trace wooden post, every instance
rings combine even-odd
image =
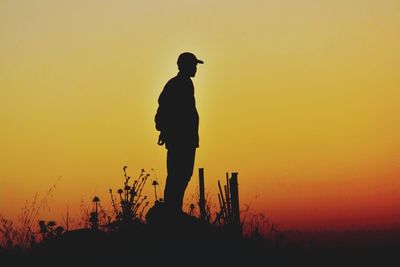
[[[221,196],[218,192],[218,198],[220,206],[220,211],[219,216],[223,218],[221,219],[225,220],[223,221],[226,222],[226,219],[224,213],[224,207],[223,203],[221,199]]]
[[[201,220],[203,220],[205,221],[207,217],[206,212],[205,194],[204,175],[204,168],[199,168],[199,200],[200,216]]]
[[[226,179],[226,184],[225,188],[227,207],[228,216],[231,218],[232,218],[232,209],[231,200],[230,183],[228,176]]]
[[[235,227],[241,232],[240,213],[239,202],[238,183],[238,173],[233,172],[230,181],[231,204],[232,206],[232,216],[234,220]]]
[[[224,209],[222,209],[224,216],[225,224],[229,218],[228,217],[226,208],[226,204],[223,192],[221,188],[221,185],[219,179],[218,182],[218,186],[222,202],[222,208]]]

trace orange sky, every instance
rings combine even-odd
[[[217,179],[225,177],[225,171],[239,171],[241,204],[250,203],[254,210],[265,212],[270,219],[285,228],[302,229],[384,227],[400,224],[400,75],[400,2],[395,0],[321,1],[304,0],[256,1],[102,1],[98,0],[62,1],[39,0],[35,1],[0,1],[0,214],[15,219],[24,205],[36,193],[42,194],[62,176],[49,203],[51,210],[41,213],[42,218],[59,218],[68,205],[74,214],[78,215],[81,198],[89,204],[92,196],[97,193],[105,204],[109,202],[108,187],[117,189],[122,183],[122,166],[129,165],[128,172],[133,176],[143,169],[153,168],[163,184],[165,173],[165,149],[157,146],[157,134],[153,121],[159,93],[167,80],[176,74],[176,58],[180,52],[191,51],[205,61],[194,80],[197,105],[200,116],[200,143],[195,168],[205,167],[207,189],[215,196]],[[197,185],[197,170],[187,193],[187,204]]]

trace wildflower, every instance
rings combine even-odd
[[[155,197],[155,201],[157,201],[157,192],[156,188],[158,184],[158,183],[155,179],[152,183],[152,184],[154,187]]]
[[[62,236],[60,235],[64,232],[64,228],[62,226],[58,226],[55,230],[55,232],[57,236]]]
[[[46,221],[41,220],[40,222],[39,220],[39,225],[41,235],[42,234],[44,234],[48,232],[46,223],[44,222]]]

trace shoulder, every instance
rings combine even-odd
[[[174,90],[172,89],[176,88],[179,83],[178,79],[176,78],[178,77],[174,77],[169,80],[168,81],[165,85],[163,89],[162,95],[163,94],[169,94]]]
[[[179,79],[180,78],[176,76],[172,78],[166,83],[164,88],[172,88],[178,84],[180,83]]]
[[[174,89],[177,85],[178,81],[177,82],[177,77],[173,77],[166,83],[160,95],[159,100],[160,101],[162,102],[170,98],[173,93]]]

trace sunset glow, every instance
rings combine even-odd
[[[166,170],[165,162],[166,150],[157,145],[157,133],[154,122],[158,96],[166,82],[177,73],[176,60],[180,52],[191,51],[206,63],[199,66],[194,82],[197,107],[200,117],[200,147],[197,152],[194,174],[186,194],[186,204],[190,204],[197,189],[197,168],[205,167],[206,187],[216,204],[217,180],[224,179],[226,172],[238,171],[241,207],[248,203],[253,210],[263,212],[274,222],[287,229],[318,229],[385,228],[400,224],[400,2],[392,0],[334,1],[291,0],[209,1],[123,1],[77,0],[63,1],[38,0],[34,1],[0,1],[0,214],[8,218],[17,218],[23,206],[37,193],[41,196],[61,177],[52,196],[48,201],[50,210],[42,211],[41,217],[59,220],[68,207],[73,216],[78,217],[82,200],[89,205],[92,197],[98,194],[104,206],[109,207],[108,188],[118,189],[123,181],[122,167],[127,164],[130,175],[137,176],[141,169],[152,169],[164,187]],[[153,197],[152,187],[148,186],[149,196]]]

